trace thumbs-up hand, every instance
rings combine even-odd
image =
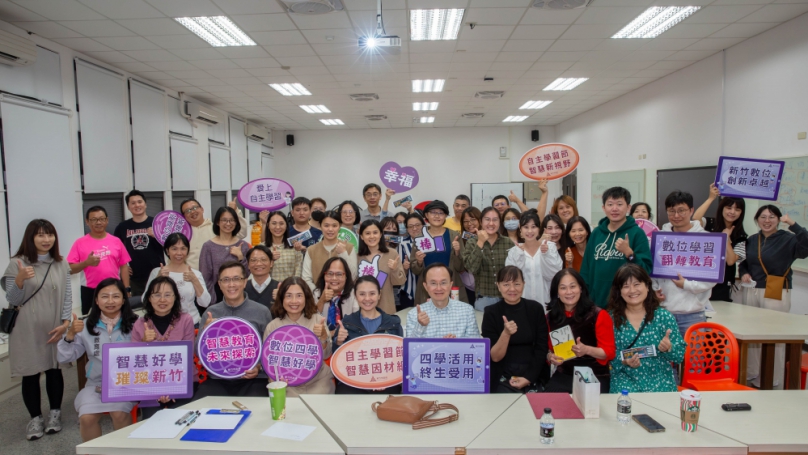
[[[503,315],[504,326],[503,333],[505,335],[509,336],[514,335],[517,331],[518,327],[514,321],[508,321],[507,317]]]
[[[565,258],[568,267],[572,267],[572,264],[574,259],[573,254],[571,250],[572,249],[568,247],[566,250],[565,254]]]
[[[488,241],[489,237],[488,233],[483,229],[478,229],[477,232],[477,244],[479,248],[482,248],[487,241]]]
[[[153,325],[150,321],[148,321],[144,324],[145,328],[144,333],[142,341],[147,342],[151,342],[155,340],[156,338],[156,332]]]
[[[546,254],[548,251],[547,239],[543,240],[540,246],[540,250],[542,254]]]
[[[348,332],[344,327],[342,320],[340,320],[338,324],[337,331],[337,343],[338,345],[342,345],[346,340],[348,335]]]
[[[277,299],[277,296],[280,285],[280,283],[278,283],[278,286],[272,291],[272,295],[273,301]]]
[[[579,336],[576,340],[576,344],[572,346],[571,350],[572,350],[574,354],[578,357],[582,357],[589,354],[589,346],[582,343]]]
[[[521,200],[515,194],[512,189],[508,197],[509,201],[514,202],[518,202]]]
[[[670,351],[672,347],[672,343],[670,339],[670,333],[672,332],[671,329],[667,329],[665,335],[660,342],[658,346],[658,351],[661,352],[666,352]]]
[[[263,223],[261,224],[266,225],[268,221],[268,219],[270,212],[267,210],[262,210],[259,214],[259,220]]]
[[[618,238],[615,243],[615,249],[623,254],[627,258],[633,254],[633,251],[630,246],[629,241],[629,237],[627,233],[624,238]]]
[[[153,229],[152,227],[148,227],[147,230],[147,235],[150,237],[154,238],[154,234]]]
[[[548,189],[548,180],[544,179],[538,181],[538,186],[541,192],[543,193],[547,193]]]
[[[334,296],[334,290],[327,286],[326,284],[326,289],[322,292],[321,298],[322,302],[328,302],[332,300]]]
[[[206,320],[205,320],[203,328],[208,326],[210,324],[215,321],[215,320],[210,312],[208,312],[206,313],[207,317]]]
[[[24,266],[20,259],[17,260],[18,268],[18,272],[16,277],[15,282],[18,288],[22,289],[24,284],[24,280],[35,278],[35,273],[33,267],[29,266],[28,267]]]
[[[426,312],[425,312],[421,309],[420,304],[416,305],[417,315],[417,320],[420,325],[425,327],[429,324],[430,320],[429,317]]]
[[[399,261],[399,257],[397,256],[393,257],[395,258],[388,259],[387,266],[388,264],[388,267],[391,271],[395,269]]]
[[[88,256],[85,260],[85,264],[88,266],[97,266],[100,262],[100,257],[96,256],[93,251],[91,251]]]
[[[183,280],[186,282],[194,283],[198,280],[197,279],[196,275],[192,272],[191,266],[187,265],[186,264],[187,270],[183,272]]]
[[[166,277],[170,276],[169,273],[169,271],[166,266],[162,263],[160,263],[160,268],[159,275],[162,276]]]
[[[347,243],[344,241],[338,240],[335,249],[336,254],[339,255],[347,252]]]
[[[686,280],[682,276],[681,274],[677,273],[678,277],[678,279],[673,279],[671,280],[678,288],[683,289]]]
[[[229,252],[232,256],[236,257],[241,262],[244,258],[244,256],[240,246],[239,245],[235,245],[230,247]]]
[[[321,322],[315,324],[314,327],[313,331],[316,336],[320,339],[322,340],[326,340],[328,335],[328,331],[325,328],[325,323],[323,319]]]
[[[234,210],[238,210],[237,199],[237,197],[234,197],[232,201],[228,202],[228,206],[234,209]]]
[[[72,315],[72,320],[67,332],[66,337],[67,341],[72,341],[76,335],[84,330],[84,322],[78,319],[77,315],[74,312]]]
[[[273,262],[279,260],[281,256],[280,247],[276,246],[273,246],[272,253],[272,258]]]
[[[455,252],[459,254],[461,248],[460,237],[461,236],[457,235],[452,242],[452,247]]]
[[[410,267],[410,263],[409,258],[408,259],[405,255],[402,266],[405,271],[408,271]]]

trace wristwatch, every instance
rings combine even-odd
[[[635,258],[635,256],[633,254],[629,256],[628,255],[627,259],[629,262],[633,262]]]
[[[131,293],[132,289],[131,287],[125,287],[125,290],[127,293]]]

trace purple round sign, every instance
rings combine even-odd
[[[249,182],[240,189],[237,196],[239,201],[242,205],[250,210],[259,212],[265,210],[271,211],[278,210],[291,203],[294,198],[294,190],[290,184],[280,179],[266,178],[261,178]]]
[[[192,228],[180,212],[170,210],[166,210],[160,212],[154,217],[152,227],[155,238],[162,246],[168,236],[173,233],[183,233],[189,241],[192,236]]]
[[[384,164],[380,169],[379,174],[383,184],[388,188],[395,190],[398,193],[404,193],[409,191],[416,187],[419,181],[419,176],[417,171],[412,167],[405,167],[391,161]]]
[[[200,362],[206,370],[215,375],[222,378],[232,379],[239,378],[256,366],[260,359],[261,339],[260,333],[246,320],[235,317],[228,317],[215,320],[200,332],[197,351]]]
[[[261,357],[262,365],[269,378],[274,381],[278,379],[276,374],[285,379],[289,386],[296,386],[304,384],[315,377],[323,363],[323,353],[320,339],[309,329],[295,325],[287,325],[274,330],[264,341]]]

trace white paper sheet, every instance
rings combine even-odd
[[[127,438],[140,439],[172,439],[178,436],[187,425],[176,425],[175,422],[183,417],[189,411],[185,409],[165,409],[157,412],[143,424],[131,433]]]
[[[302,441],[312,433],[317,427],[311,426],[301,425],[283,422],[276,422],[270,427],[260,434],[264,436],[286,439],[297,441]]]
[[[191,426],[192,429],[219,430],[232,430],[236,427],[243,417],[241,414],[201,414]]]

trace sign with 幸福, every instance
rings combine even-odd
[[[172,399],[189,398],[193,395],[193,343],[189,341],[178,341],[174,342],[128,343],[105,343],[102,348],[102,402],[114,402],[154,400],[167,395]]]
[[[785,165],[785,161],[764,160],[723,156],[719,158],[715,182],[722,197],[748,198],[773,201],[777,200],[783,172]]]
[[[362,336],[346,342],[332,355],[330,365],[334,376],[340,381],[352,387],[363,389],[381,389],[401,384],[403,376],[403,338],[394,335],[384,334],[375,334]]]
[[[417,171],[412,167],[405,167],[391,161],[384,164],[380,169],[379,174],[385,187],[395,190],[398,193],[403,193],[411,190],[415,188],[419,181],[419,176]]]
[[[579,153],[572,147],[568,145],[559,143],[547,143],[531,149],[524,154],[520,160],[519,165],[520,172],[526,177],[535,180],[553,180],[562,178],[574,171],[577,167],[580,160]]]
[[[279,210],[290,204],[294,197],[294,190],[290,184],[280,179],[266,178],[261,178],[249,182],[242,186],[237,195],[239,202],[249,210],[259,212],[265,210],[272,211]]]
[[[260,360],[261,346],[261,335],[247,320],[235,317],[227,317],[216,319],[199,332],[197,352],[200,362],[207,371],[221,378],[232,379],[240,378],[248,371],[254,368]]]
[[[310,330],[304,327],[296,325],[288,325],[276,329],[268,335],[264,342],[261,359],[264,370],[272,381],[283,380],[290,386],[298,386],[306,383],[316,376],[323,363],[323,352],[320,339]]]
[[[489,393],[490,357],[490,340],[486,338],[478,339],[456,339],[404,338],[404,365],[403,394],[476,393]]]
[[[723,233],[711,233],[705,232],[691,233],[687,232],[681,233],[665,231],[657,231],[652,233],[651,250],[653,260],[651,277],[658,278],[678,279],[678,274],[689,280],[718,283],[723,282],[726,264],[726,254],[727,236]]]

